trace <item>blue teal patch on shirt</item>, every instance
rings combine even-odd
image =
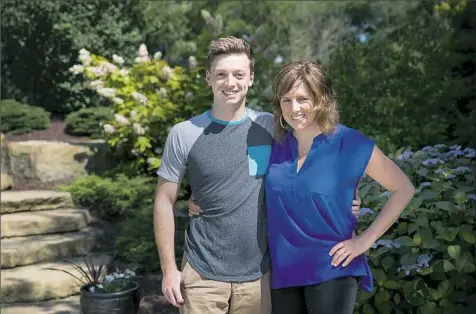
[[[252,176],[257,176],[264,175],[266,172],[268,167],[271,154],[271,145],[263,145],[261,146],[252,146],[248,147],[249,174]]]

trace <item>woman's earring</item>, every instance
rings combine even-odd
[[[287,127],[285,127],[282,121],[283,116],[281,113],[279,120],[280,124],[283,129],[287,129]]]

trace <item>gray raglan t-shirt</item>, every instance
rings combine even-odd
[[[247,114],[241,121],[228,122],[215,119],[209,111],[174,126],[169,133],[165,146],[161,165],[157,173],[161,178],[178,183],[186,172],[195,201],[203,212],[198,216],[192,217],[185,235],[185,255],[191,266],[204,277],[209,279],[228,282],[256,280],[269,270],[269,258],[263,176],[267,170],[271,152],[273,116],[269,113],[257,112],[247,108]]]

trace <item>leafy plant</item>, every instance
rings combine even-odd
[[[476,222],[474,167],[476,152],[471,148],[462,149],[459,145],[449,146],[440,144],[433,147],[427,146],[415,152],[401,149],[391,156],[410,177],[417,188],[417,194],[398,220],[384,236],[367,253],[374,278],[374,290],[371,294],[359,293],[357,309],[359,313],[464,313],[475,307],[476,293],[475,253],[476,234]],[[359,231],[366,229],[374,219],[390,194],[382,191],[379,185],[365,177],[358,191],[364,203],[359,220]]]
[[[82,136],[87,136],[93,138],[102,138],[103,132],[103,126],[104,122],[113,118],[112,108],[108,107],[97,107],[93,108],[87,108],[81,109],[68,115],[66,119],[66,127],[65,132],[71,135]]]
[[[115,245],[120,257],[124,262],[141,271],[160,271],[159,257],[157,251],[154,234],[152,231],[154,229],[153,222],[153,206],[147,206],[136,210],[131,218],[125,220],[120,224],[121,232],[117,237]],[[175,213],[175,249],[177,262],[180,264],[183,250],[185,231],[188,225],[189,218],[187,214],[189,204],[185,201],[176,202],[174,213]],[[139,229],[137,226],[141,226]]]
[[[155,193],[156,180],[146,177],[136,177],[130,178],[122,174],[118,174],[111,177],[102,178],[96,175],[91,175],[77,179],[69,186],[65,186],[59,187],[60,190],[70,192],[75,203],[90,210],[95,213],[101,218],[109,220],[120,219],[131,217],[138,208],[147,207],[152,208],[153,200]]]
[[[88,86],[97,93],[110,101],[114,114],[114,119],[107,122],[104,126],[105,135],[109,145],[125,160],[132,160],[139,171],[152,172],[160,166],[160,157],[168,132],[173,125],[189,118],[194,115],[197,111],[202,112],[209,106],[208,90],[202,80],[203,75],[196,59],[192,55],[188,68],[177,67],[171,68],[158,52],[152,59],[145,45],[140,45],[135,63],[128,67],[124,65],[124,59],[117,55],[113,55],[112,62],[101,56],[95,55],[84,49],[80,51],[81,64],[74,65],[70,70],[75,73],[83,75],[88,82]]]
[[[50,114],[42,108],[33,106],[9,99],[10,100],[1,100],[0,103],[1,110],[0,111],[0,118],[1,122],[0,127],[0,132],[9,132],[13,134],[17,134],[26,133],[33,130],[46,129],[50,126]]]

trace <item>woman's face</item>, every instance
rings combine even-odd
[[[312,94],[306,85],[306,84],[299,80],[293,86],[290,91],[289,91],[280,98],[280,105],[283,116],[286,122],[295,130],[300,130],[310,128],[314,128],[317,126],[315,120],[316,111],[314,109],[314,99]]]

